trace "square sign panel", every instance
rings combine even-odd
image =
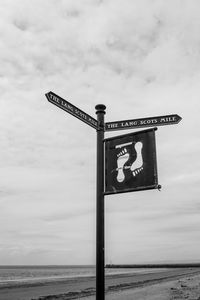
[[[112,137],[105,140],[105,168],[106,172],[105,177],[105,194],[110,194],[150,189],[158,188],[157,169],[156,156],[155,133],[156,128],[151,129],[135,132],[130,134]]]

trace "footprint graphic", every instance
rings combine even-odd
[[[123,169],[126,162],[128,161],[129,157],[129,153],[128,153],[126,148],[125,148],[116,156],[118,157],[117,160],[117,170],[118,172],[117,177],[117,181],[119,182],[123,182],[125,178],[125,175]]]
[[[137,142],[134,147],[135,147],[136,153],[136,159],[133,163],[130,168],[134,177],[138,174],[143,170],[143,165],[142,150],[143,146],[142,142]]]

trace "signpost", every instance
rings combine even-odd
[[[150,127],[176,124],[180,122],[182,118],[178,115],[177,114],[173,114],[173,115],[160,116],[154,117],[144,118],[127,120],[111,122],[106,123],[105,126],[105,130],[108,131],[120,130],[127,129],[135,128]]]
[[[79,119],[89,125],[96,129],[97,129],[98,125],[97,120],[96,120],[92,117],[75,106],[66,100],[62,98],[51,91],[45,94],[47,98],[48,101],[62,109]]]
[[[138,132],[106,139],[104,139],[104,132],[107,131],[121,130],[125,129],[157,126],[175,124],[180,123],[181,117],[176,114],[156,117],[143,118],[130,120],[119,121],[104,123],[104,118],[106,107],[102,104],[96,105],[97,120],[92,117],[61,97],[52,92],[48,92],[46,95],[48,101],[69,113],[95,129],[97,132],[97,172],[96,217],[96,300],[105,300],[105,294],[104,249],[104,195],[157,188],[159,189],[157,174],[156,152],[155,141],[155,130],[158,128],[149,129]],[[105,159],[105,152],[106,154],[106,162]],[[105,171],[104,163],[106,167]],[[105,142],[105,151],[104,149]]]
[[[96,300],[105,300],[105,278],[104,265],[105,267],[104,259],[105,255],[104,254],[104,239],[105,241],[104,234],[104,117],[106,106],[100,104],[95,107],[96,109],[97,118],[99,123],[99,127],[97,131],[97,189],[96,200],[97,198],[96,205]]]

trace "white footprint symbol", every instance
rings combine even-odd
[[[134,147],[135,147],[136,153],[136,159],[131,166],[131,168],[130,168],[132,172],[133,176],[135,176],[140,173],[143,169],[143,165],[142,150],[143,146],[142,142],[137,142]]]
[[[128,161],[129,157],[129,153],[128,153],[126,148],[125,148],[116,156],[118,157],[117,162],[117,170],[118,172],[117,177],[117,181],[119,182],[123,182],[125,178],[125,174],[124,173],[123,168],[126,162]]]

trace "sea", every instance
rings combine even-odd
[[[95,277],[96,270],[94,266],[0,266],[0,288],[5,287],[24,286],[32,284],[42,283],[55,281],[59,281],[82,277]],[[115,274],[123,274],[132,273],[130,274],[140,273],[144,274],[149,272],[149,269],[126,268],[114,269],[105,268],[105,275],[107,276]],[[155,268],[153,271],[157,271]]]

